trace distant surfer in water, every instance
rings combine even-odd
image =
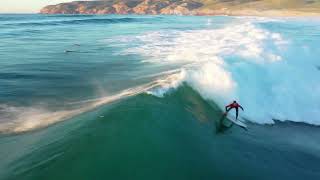
[[[244,111],[243,107],[240,105],[235,101],[232,101],[234,102],[230,104],[225,107],[226,111],[225,115],[227,115],[227,114],[230,110],[234,108],[235,110],[236,108],[236,121],[238,117],[238,115],[239,108],[241,108],[243,112]]]

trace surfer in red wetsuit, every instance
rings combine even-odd
[[[225,107],[226,111],[225,116],[231,109],[235,108],[236,110],[236,120],[238,117],[238,112],[239,106],[242,110],[243,111],[244,111],[243,107],[240,105],[235,101],[232,101],[234,102],[230,104]]]

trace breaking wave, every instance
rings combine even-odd
[[[319,73],[316,68],[308,70],[301,68],[312,61],[307,59],[303,62],[299,59],[287,58],[286,54],[294,44],[288,39],[284,38],[283,34],[264,29],[262,23],[271,21],[264,19],[261,20],[252,18],[239,18],[240,20],[219,29],[211,29],[180,31],[163,31],[151,32],[136,36],[122,36],[117,39],[118,44],[124,48],[123,54],[138,54],[144,57],[144,61],[157,64],[182,64],[180,71],[181,81],[186,82],[196,90],[206,99],[214,101],[223,109],[226,104],[233,100],[238,100],[245,107],[245,111],[242,117],[257,123],[273,123],[275,119],[284,121],[287,120],[320,125],[319,117],[320,113],[319,103],[320,97],[320,89],[319,78],[315,78]],[[170,88],[166,87],[153,93],[156,95],[161,96]],[[134,47],[126,47],[123,42],[128,42],[141,45]],[[173,83],[173,87],[176,87],[178,83]]]

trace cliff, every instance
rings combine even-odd
[[[102,0],[100,1],[78,1],[67,3],[63,3],[55,5],[50,5],[43,8],[40,12],[43,14],[168,14],[191,15],[244,15],[267,16],[288,16],[311,15],[320,15],[320,0]]]

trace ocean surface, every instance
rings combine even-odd
[[[38,180],[77,179],[157,180],[170,179],[178,180],[213,179],[229,180],[236,179],[283,180],[320,179],[320,21],[319,17],[284,18],[205,16],[200,17],[190,16],[51,15],[8,15],[0,15],[0,179]],[[248,132],[232,124],[227,119],[221,120],[224,106],[236,99],[244,108],[239,117],[248,124]]]

